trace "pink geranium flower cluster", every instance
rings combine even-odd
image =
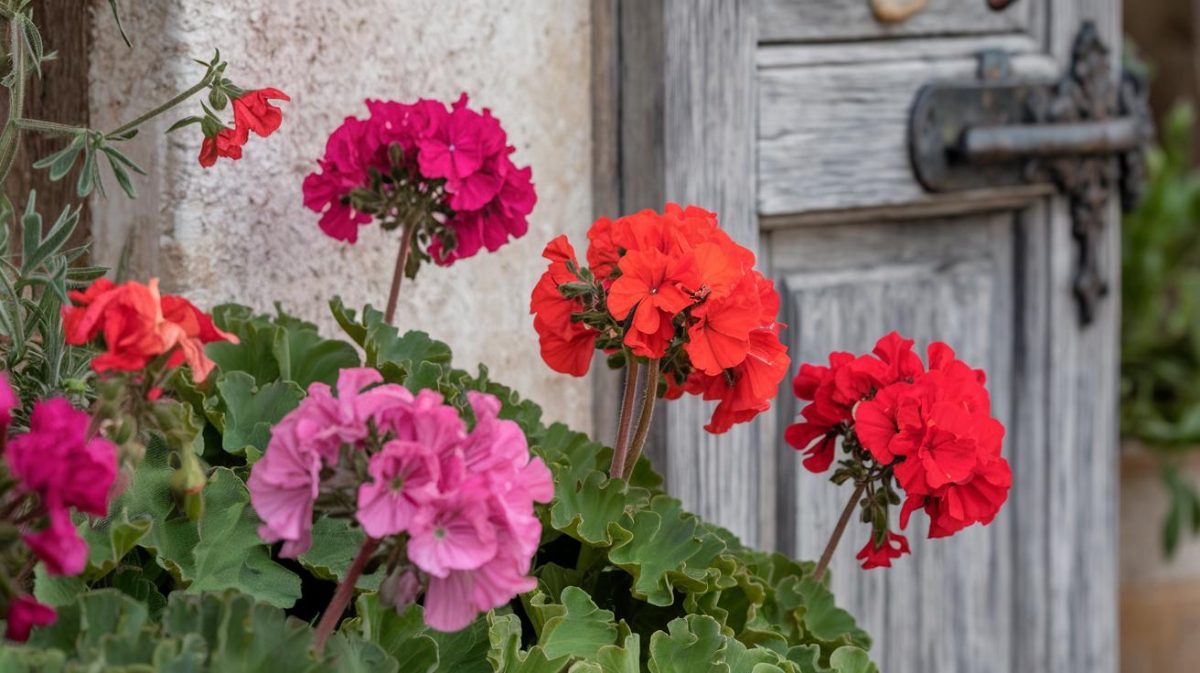
[[[349,117],[327,140],[325,156],[318,161],[321,170],[307,176],[303,184],[305,206],[321,214],[320,227],[330,237],[354,243],[360,226],[380,217],[386,224],[415,202],[436,211],[437,226],[427,233],[427,252],[437,264],[447,265],[477,253],[485,246],[490,252],[527,232],[527,217],[537,201],[529,167],[519,168],[508,157],[514,150],[498,120],[485,108],[480,113],[469,107],[466,93],[449,108],[440,101],[423,99],[411,104],[388,101],[366,101],[370,114],[366,120]],[[384,176],[368,206],[354,198],[364,190],[375,191],[375,177]],[[402,179],[391,178],[397,169]]]
[[[4,496],[3,511],[18,517],[24,543],[44,565],[47,573],[53,576],[70,576],[80,574],[86,565],[89,550],[71,520],[70,509],[97,516],[107,515],[109,494],[117,472],[117,447],[107,439],[89,436],[90,416],[73,408],[64,398],[51,398],[34,405],[28,433],[4,439],[4,456],[9,475],[17,485]],[[7,603],[7,637],[12,640],[25,641],[32,626],[53,622],[53,609],[39,604],[31,596],[3,596]],[[3,434],[7,435],[7,422],[17,401],[4,375],[0,372],[0,420],[4,420]]]
[[[425,621],[433,628],[450,632],[467,626],[480,612],[497,607],[536,585],[528,573],[542,530],[533,503],[550,501],[554,485],[546,465],[538,458],[531,459],[524,434],[514,422],[499,419],[500,402],[489,394],[467,393],[477,422],[470,433],[455,408],[444,403],[440,394],[425,389],[415,396],[400,385],[378,385],[382,377],[373,369],[346,369],[340,375],[336,395],[324,384],[311,385],[308,398],[275,427],[265,456],[253,467],[249,483],[253,505],[264,522],[259,534],[269,542],[283,541],[281,555],[294,557],[310,547],[314,504],[324,491],[345,482],[345,474],[338,471],[365,453],[368,478],[357,485],[355,518],[370,538],[403,544],[411,570],[394,574],[410,586],[414,577],[424,585]],[[411,586],[400,592],[410,598],[418,592]]]

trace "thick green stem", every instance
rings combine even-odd
[[[659,371],[659,360],[650,360],[647,369],[647,374],[640,411],[635,432],[627,459],[624,465],[623,475],[626,480],[631,477],[637,462],[641,454],[649,433],[654,410],[657,398],[657,391],[660,372]]]
[[[201,81],[192,87],[178,94],[166,102],[105,134],[106,139],[114,138],[139,127],[144,123],[175,107],[211,85],[216,71],[210,68]]]
[[[344,577],[341,581],[316,627],[313,644],[314,651],[320,656],[329,637],[335,629],[354,594],[356,584],[358,580],[380,543],[378,539],[367,537]]]
[[[8,115],[0,141],[0,185],[4,185],[13,165],[20,142],[21,130],[15,121],[22,117],[24,110],[26,82],[28,75],[25,49],[23,43],[23,31],[18,20],[9,20],[13,82],[9,90],[9,104]]]
[[[410,222],[405,222],[402,228],[402,238],[397,257],[386,309],[385,314],[385,322],[392,325],[398,302],[398,296],[403,278],[405,274],[407,263],[411,250],[415,226]]]
[[[842,513],[838,522],[818,562],[813,575],[813,579],[819,582],[822,578],[831,560],[832,556],[857,505],[863,494],[866,487],[866,482],[857,485]]]
[[[640,365],[630,354],[625,354],[628,364],[626,369],[624,387],[616,441],[609,473],[610,478],[616,478],[623,475],[627,455],[629,438],[633,416],[633,410],[636,398],[638,374]]]

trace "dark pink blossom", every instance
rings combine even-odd
[[[11,472],[18,480],[22,489],[39,493],[46,508],[72,507],[97,516],[106,516],[108,508],[108,494],[116,475],[117,465],[117,448],[109,440],[98,437],[87,439],[90,417],[85,413],[74,409],[65,398],[53,398],[36,403],[32,414],[29,432],[11,439],[4,455]]]
[[[26,642],[33,628],[37,626],[46,626],[52,624],[58,617],[53,607],[40,603],[30,595],[24,594],[11,599],[6,617],[6,638],[11,641],[18,642]]]
[[[39,560],[45,564],[46,572],[53,576],[74,576],[82,572],[87,564],[88,548],[83,539],[79,536],[67,510],[60,508],[51,508],[48,513],[49,524],[40,532],[23,535],[23,539]]]

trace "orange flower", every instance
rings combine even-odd
[[[734,424],[748,421],[770,407],[770,402],[776,395],[779,384],[786,375],[790,362],[786,349],[777,336],[782,325],[776,324],[769,327],[756,329],[750,333],[747,357],[736,367],[722,375],[708,378],[704,391],[704,400],[721,400],[714,410],[710,423],[704,427],[709,432],[717,434],[725,432]]]
[[[625,320],[633,310],[634,315],[630,330],[626,334],[625,343],[631,347],[636,355],[653,358],[663,357],[665,345],[660,338],[654,338],[647,342],[647,337],[661,335],[664,321],[669,324],[675,316],[694,302],[687,288],[696,286],[694,258],[689,256],[670,257],[655,248],[630,252],[622,257],[619,266],[621,275],[610,288],[607,300],[609,310],[617,320]]]

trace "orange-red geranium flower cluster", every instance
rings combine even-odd
[[[716,214],[694,206],[666,205],[664,213],[647,210],[614,220],[599,218],[588,233],[587,267],[581,267],[565,235],[550,241],[543,254],[551,263],[532,293],[531,307],[544,361],[554,370],[579,376],[587,372],[595,347],[655,361],[667,377],[666,397],[673,398],[689,393],[720,401],[706,430],[719,434],[767,409],[791,361],[778,335],[782,325],[776,321],[780,300],[771,281],[754,269],[755,256],[719,228]]]
[[[73,345],[88,344],[101,335],[106,350],[91,361],[96,372],[117,371],[140,371],[161,357],[163,367],[172,368],[187,362],[196,382],[204,381],[215,365],[204,353],[204,345],[216,341],[238,342],[237,337],[217,329],[211,318],[182,297],[169,295],[160,297],[157,278],[144,285],[135,281],[118,285],[102,277],[84,291],[69,293],[73,305],[62,309],[67,343]]]
[[[801,420],[787,428],[786,439],[795,448],[808,453],[803,465],[813,472],[825,472],[833,462],[838,437],[849,455],[838,472],[859,482],[877,479],[881,488],[890,489],[893,478],[905,495],[899,526],[906,529],[911,513],[922,508],[930,518],[929,537],[946,537],[972,524],[990,524],[1005,501],[1012,481],[1009,464],[1000,454],[1005,427],[991,415],[984,371],[970,368],[944,343],[935,342],[928,347],[927,367],[912,349],[913,342],[894,332],[880,339],[872,354],[831,353],[828,367],[803,364],[793,383],[796,397],[810,402],[801,412]],[[909,549],[906,539],[886,529],[886,497],[879,497],[885,514],[873,537],[859,555],[865,567],[886,566]],[[874,493],[876,484],[869,484],[868,493]]]

